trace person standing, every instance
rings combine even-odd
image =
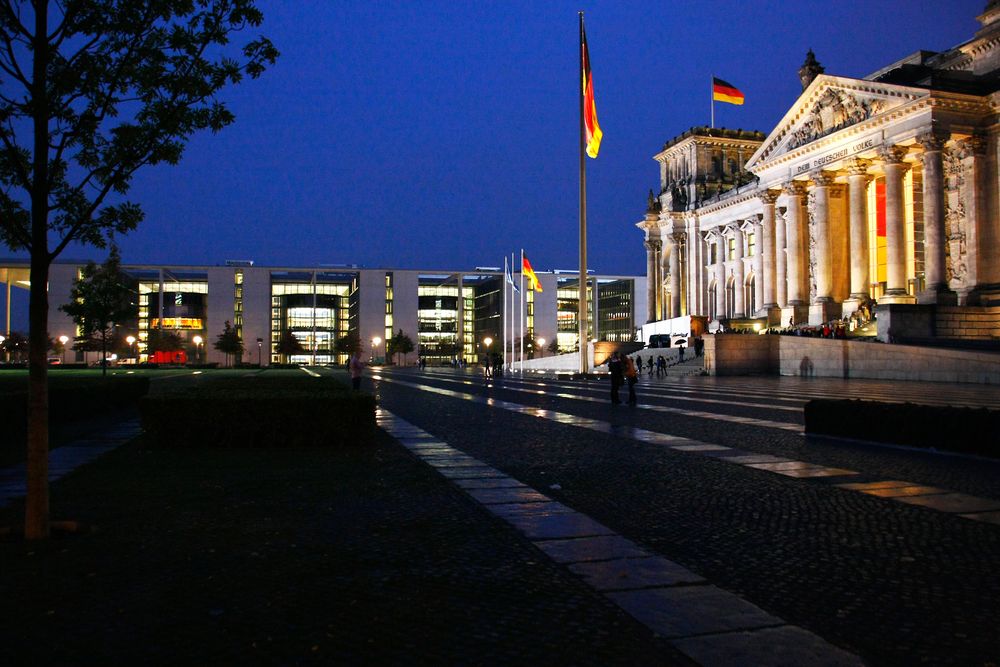
[[[623,383],[623,363],[619,354],[616,350],[612,354],[607,363],[608,363],[611,381],[611,400],[612,404],[621,404],[619,393],[620,388]]]
[[[364,367],[364,363],[361,359],[359,352],[354,352],[350,358],[348,364],[348,368],[351,376],[352,388],[355,391],[359,391],[361,383],[362,373]]]
[[[636,365],[630,356],[624,356],[624,374],[628,389],[628,404],[634,406],[638,403],[635,390],[635,386],[638,376],[638,370]]]

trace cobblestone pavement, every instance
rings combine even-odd
[[[375,372],[370,380],[383,408],[441,441],[598,523],[657,557],[662,557],[770,614],[872,664],[992,664],[1000,659],[1000,463],[979,459],[803,437],[801,407],[810,397],[828,396],[998,407],[1000,400],[996,388],[791,378],[642,378],[638,408],[609,405],[607,382],[582,383],[548,378],[510,378],[488,383],[473,373],[419,372],[402,369]]]

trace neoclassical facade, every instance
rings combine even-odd
[[[660,195],[650,194],[645,218],[637,224],[646,236],[649,322],[690,315],[708,316],[713,321],[764,319],[771,326],[848,318],[862,307],[915,304],[966,307],[1000,305],[1000,127],[996,121],[1000,102],[1000,1],[993,1],[978,18],[982,27],[972,39],[944,53],[918,52],[863,79],[826,75],[811,53],[799,73],[804,88],[800,97],[770,134],[697,127],[670,141],[655,158],[660,164]]]

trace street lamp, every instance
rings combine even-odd
[[[61,335],[58,340],[62,344],[63,348],[63,358],[62,362],[64,366],[66,363],[66,346],[69,340],[69,337],[65,335]]]
[[[540,353],[540,358],[544,357],[544,348],[545,342],[546,342],[544,338],[539,338],[537,339],[537,343]]]
[[[195,335],[192,340],[196,346],[196,363],[200,363],[200,347],[203,341],[202,337],[199,335]]]
[[[377,336],[372,338],[372,363],[374,364],[377,358],[377,349],[383,340]]]
[[[258,354],[258,366],[262,368],[262,362],[261,355],[262,345],[263,339],[259,337],[257,338]]]
[[[136,339],[134,336],[130,335],[126,337],[126,341],[129,346],[129,353],[133,360],[133,363],[135,363],[136,355],[135,356],[134,346]]]

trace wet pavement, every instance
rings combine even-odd
[[[435,444],[427,449],[402,438],[402,443],[492,511],[498,507],[523,536],[690,658],[702,664],[905,664],[981,664],[1000,659],[1000,465],[999,461],[803,436],[802,407],[811,397],[835,397],[1000,407],[1000,393],[990,387],[782,378],[642,378],[638,407],[610,406],[607,383],[514,376],[491,382],[470,373],[377,369],[370,380],[384,411],[384,423],[404,424]]]
[[[861,398],[1000,408],[1000,393],[989,387],[789,378],[642,377],[638,406],[610,406],[607,383],[528,376],[487,382],[474,372],[377,368],[364,382],[379,397],[379,423],[404,458],[453,492],[436,489],[430,505],[408,489],[417,476],[383,474],[378,484],[393,491],[395,503],[358,504],[346,525],[358,524],[357,545],[340,529],[336,549],[356,547],[375,571],[352,570],[340,576],[378,586],[379,534],[392,538],[397,558],[416,577],[437,580],[442,605],[433,619],[411,616],[412,627],[386,631],[398,645],[359,648],[330,626],[336,651],[322,656],[420,663],[561,663],[547,642],[580,642],[563,657],[575,664],[835,665],[992,664],[1000,659],[1000,461],[804,436],[801,406],[813,397]],[[54,480],[132,438],[138,426],[133,421],[52,452]],[[0,507],[23,494],[23,469],[0,470]],[[275,586],[287,588],[300,578],[291,564],[268,574]],[[477,577],[452,590],[454,559]],[[436,517],[416,533],[405,529],[414,510]],[[457,637],[457,600],[474,613]],[[494,593],[470,599],[481,584]],[[386,511],[399,515],[398,524],[386,524]],[[369,520],[382,527],[364,537]],[[545,625],[557,618],[562,633]],[[358,626],[356,644],[369,628]],[[439,641],[421,644],[422,633]]]

